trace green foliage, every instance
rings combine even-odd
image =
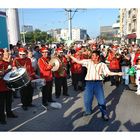
[[[54,41],[56,39],[53,39],[49,34],[48,36],[47,32],[42,31],[38,29],[34,30],[36,31],[31,32],[27,32],[25,35],[25,39],[27,44],[30,43],[35,43],[39,42],[44,43],[50,43]],[[21,33],[21,38],[23,41],[23,36]]]

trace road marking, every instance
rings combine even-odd
[[[24,122],[19,125],[18,125],[7,132],[11,132],[19,128],[27,123],[31,121],[44,114],[48,111],[46,110],[44,111],[30,119],[28,119],[28,120]]]
[[[8,132],[11,132],[17,129],[31,121],[42,115],[48,111],[46,110],[44,110],[46,111],[44,111],[30,119],[28,119],[28,120],[24,122],[19,125],[18,125],[15,127],[9,130]],[[37,93],[37,94],[33,96],[33,100],[37,99],[43,96],[42,95],[41,93]],[[68,87],[72,85],[72,81],[67,81],[67,83]],[[22,107],[20,106],[21,107],[16,107],[11,110],[15,110]],[[17,105],[21,105],[21,103],[20,103]],[[55,92],[51,93],[54,94],[54,93]],[[53,88],[54,88],[54,87],[53,86]],[[46,106],[45,108],[46,109]]]

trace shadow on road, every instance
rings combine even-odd
[[[110,93],[108,95],[106,98],[107,107],[107,111],[109,115],[110,119],[108,122],[104,122],[101,118],[101,114],[99,110],[98,106],[95,106],[95,108],[93,110],[94,113],[90,116],[87,117],[90,117],[90,120],[88,124],[84,126],[78,127],[73,131],[118,131],[121,124],[122,123],[118,120],[114,120],[116,119],[116,108],[120,100],[122,94],[124,90],[124,86],[122,85],[120,85],[117,87]]]

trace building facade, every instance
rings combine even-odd
[[[18,10],[14,8],[8,8],[7,10],[6,8],[7,21],[8,29],[9,43],[13,45],[16,45],[19,40],[20,40],[20,30],[19,23]]]
[[[50,30],[46,32],[48,33],[53,37],[57,39],[59,41],[61,38],[65,40],[68,40],[69,36],[69,34],[68,36],[69,32],[68,29],[53,29],[55,30]],[[78,40],[85,40],[87,36],[87,31],[84,29],[77,28],[73,28],[72,31],[72,40],[75,40],[73,41]]]
[[[140,27],[139,29],[140,25],[140,9],[138,8],[132,8],[128,9],[124,8],[125,9],[120,9],[120,27],[121,37],[124,38],[125,38],[126,42],[129,43],[136,43],[140,44]]]
[[[101,26],[100,29],[100,36],[102,37],[106,37],[104,38],[108,37],[107,38],[113,37],[113,30],[112,26]]]

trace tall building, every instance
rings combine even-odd
[[[101,26],[100,29],[100,36],[103,37],[108,37],[108,38],[113,36],[113,30],[112,26]]]
[[[10,9],[6,9],[7,21],[8,28],[9,42],[11,44],[16,45],[17,43],[20,39],[20,32],[19,23],[18,10],[14,8],[8,8]]]
[[[46,32],[55,38],[59,41],[60,39],[61,38],[65,40],[68,40],[69,36],[68,33],[69,33],[68,29],[53,29],[55,30],[50,30]],[[73,28],[72,31],[72,40],[76,41],[79,40],[85,40],[87,37],[87,31],[84,29],[77,28]]]
[[[72,40],[76,40],[74,41],[79,40],[86,40],[87,36],[87,30],[78,28],[73,28],[72,31]],[[61,32],[61,38],[66,39],[64,40],[68,40],[68,29],[62,29]]]
[[[140,27],[139,29],[140,25],[140,9],[138,8],[132,8],[128,9],[124,8],[125,9],[120,9],[120,19],[121,23],[120,26],[120,30],[122,37],[124,37],[127,43],[130,43],[135,42],[140,44]]]

